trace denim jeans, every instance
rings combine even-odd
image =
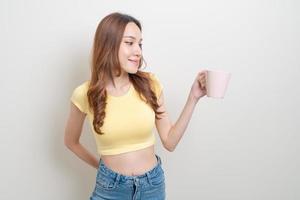
[[[133,176],[128,176],[117,173],[110,169],[105,165],[100,158],[99,167],[97,171],[96,182],[94,190],[89,200],[165,200],[165,178],[160,157],[156,154],[157,162],[155,167],[141,175]]]

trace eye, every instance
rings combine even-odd
[[[134,42],[131,42],[125,41],[125,43],[131,46],[131,44],[132,46]],[[140,43],[139,46],[142,50],[142,45],[144,44]]]
[[[132,45],[134,43],[132,42],[124,42],[127,44]]]

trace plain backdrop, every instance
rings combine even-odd
[[[0,199],[12,199],[79,200],[88,199],[95,186],[96,170],[82,161],[63,145],[64,130],[69,111],[71,91],[90,77],[90,55],[94,34],[100,20],[109,13],[117,11],[132,15],[141,21],[143,26],[143,52],[148,65],[144,70],[153,72],[157,75],[164,87],[165,100],[171,120],[175,123],[183,108],[193,82],[198,72],[203,69],[217,69],[231,72],[232,76],[224,99],[202,98],[197,105],[185,134],[174,152],[170,153],[163,148],[155,128],[154,131],[157,138],[156,153],[161,156],[166,177],[167,200],[203,199],[210,200],[295,200],[300,199],[300,163],[299,152],[300,86],[300,54],[300,3],[296,0],[284,0],[172,1],[86,1],[62,0],[58,1],[18,0],[1,0],[0,5],[0,89],[1,101],[0,130],[1,134],[0,157]],[[87,121],[84,125],[81,142],[92,152],[97,154],[94,139]]]

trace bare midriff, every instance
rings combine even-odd
[[[154,145],[151,146],[140,150],[120,154],[116,155],[102,155],[101,158],[106,166],[115,172],[116,172],[123,175],[130,176],[135,176],[143,174],[148,171],[152,169],[156,166],[157,162],[157,159],[155,155],[154,149]]]

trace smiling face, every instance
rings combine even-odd
[[[118,54],[121,67],[122,70],[128,73],[134,74],[138,71],[139,65],[141,61],[142,53],[142,45],[141,43],[142,39],[141,32],[137,25],[133,22],[129,22],[126,26],[120,46],[119,50],[119,54]]]

